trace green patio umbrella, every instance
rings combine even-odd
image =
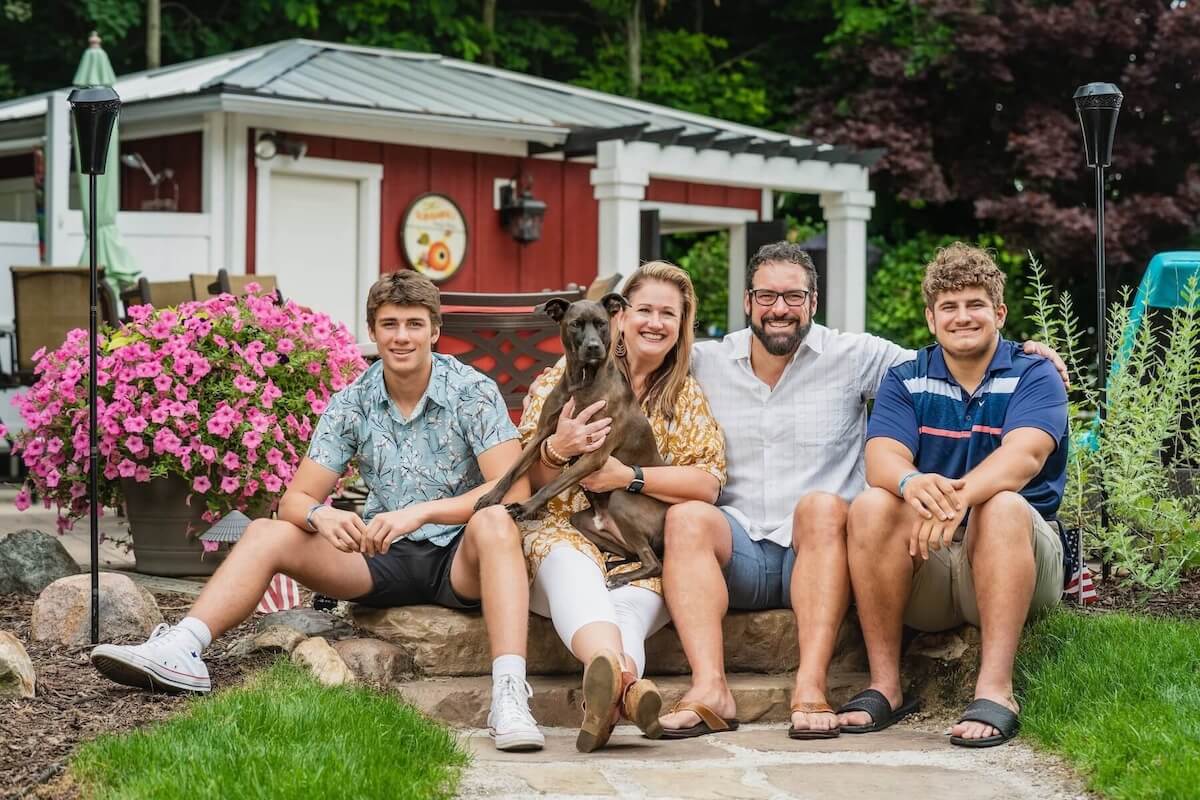
[[[122,240],[116,225],[116,216],[119,208],[120,170],[118,133],[115,128],[110,142],[105,172],[97,178],[97,250],[98,264],[104,268],[107,281],[119,295],[120,290],[133,286],[141,274],[132,255]],[[73,79],[73,84],[78,87],[97,86],[113,86],[117,80],[109,58],[100,45],[101,38],[93,31]],[[89,229],[88,177],[80,173],[79,180],[85,232]],[[86,263],[88,259],[88,248],[85,244],[79,263]],[[74,145],[77,164],[79,157],[77,141]]]

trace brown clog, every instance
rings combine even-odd
[[[655,684],[649,679],[636,679],[633,673],[625,672],[623,676],[625,687],[622,703],[622,711],[625,717],[634,723],[648,739],[657,739],[663,736],[664,730],[659,719],[662,706],[661,696]]]
[[[601,650],[586,666],[583,679],[584,716],[576,742],[577,751],[589,753],[602,747],[607,743],[620,716],[620,707],[624,686],[621,667],[616,654],[609,650]]]

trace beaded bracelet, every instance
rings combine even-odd
[[[539,457],[543,465],[550,469],[561,470],[568,464],[568,460],[561,457],[553,448],[550,444],[548,437],[543,443],[539,451]]]

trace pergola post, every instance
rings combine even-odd
[[[821,301],[826,311],[826,319],[829,327],[848,332],[863,332],[865,327],[866,267],[866,228],[874,202],[874,193],[869,191],[848,191],[837,193],[821,193],[820,202],[827,225],[826,297]]]
[[[595,167],[590,173],[590,180],[594,188],[594,198],[599,201],[598,234],[598,276],[629,273],[638,266],[640,247],[640,209],[650,177],[647,170],[624,163],[625,143],[620,140],[609,140],[598,143]]]

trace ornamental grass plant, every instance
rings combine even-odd
[[[99,498],[103,507],[122,504],[122,479],[144,482],[174,475],[186,480],[192,491],[188,502],[205,504],[204,519],[211,522],[233,510],[260,509],[276,502],[306,451],[308,440],[331,395],[353,381],[366,366],[347,327],[292,301],[282,302],[250,283],[246,296],[224,295],[161,309],[146,305],[129,308],[130,321],[115,330],[105,325],[98,337]],[[36,384],[14,400],[29,429],[17,436],[14,448],[27,465],[30,475],[15,499],[18,509],[28,508],[34,496],[58,510],[60,531],[88,513],[88,334],[76,328],[58,349],[34,353]]]

